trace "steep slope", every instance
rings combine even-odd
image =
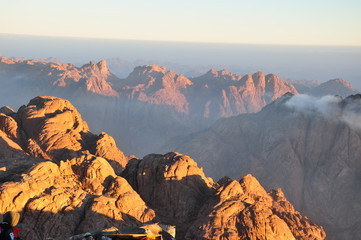
[[[360,117],[361,95],[352,96],[343,100],[339,97],[326,97],[319,99],[303,95],[293,96],[287,95],[267,106],[257,114],[246,114],[220,120],[209,129],[192,136],[181,146],[177,150],[196,158],[207,174],[215,178],[223,176],[237,177],[250,173],[256,177],[266,188],[275,187],[281,187],[287,196],[295,206],[312,219],[324,226],[331,239],[353,239],[358,237],[361,230],[356,223],[360,221],[360,185],[358,179],[361,169],[359,158],[361,151],[361,134],[359,122]]]

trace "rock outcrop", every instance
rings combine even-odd
[[[2,149],[1,154],[5,157],[10,157],[20,155],[24,152],[31,156],[54,161],[69,159],[91,153],[104,158],[108,159],[115,168],[120,173],[126,165],[127,161],[124,155],[117,147],[113,138],[103,132],[98,136],[90,132],[86,122],[82,120],[81,116],[75,107],[67,100],[55,97],[42,96],[31,99],[27,106],[21,106],[17,113],[5,109],[2,111],[8,114],[0,113],[0,135],[8,147]]]
[[[284,197],[281,190],[272,191],[269,195],[253,176],[247,175],[239,182],[226,177],[216,183],[205,176],[201,168],[189,157],[178,153],[168,153],[164,155],[153,154],[145,156],[142,160],[134,159],[130,161],[123,175],[149,206],[153,208],[162,222],[177,226],[177,239],[264,239],[325,239],[326,236],[322,228],[316,225],[296,211],[293,207]]]
[[[45,161],[37,164],[27,173],[22,175],[21,181],[3,183],[0,187],[0,212],[3,213],[9,210],[22,212],[24,229],[21,233],[22,237],[28,239],[45,239],[49,237],[61,240],[74,234],[112,226],[120,228],[138,225],[155,219],[155,212],[149,209],[136,192],[130,187],[126,180],[116,175],[110,165],[105,159],[90,155],[86,155],[81,157],[66,161],[61,161],[59,165],[49,161]]]
[[[289,200],[303,213],[324,227],[330,239],[353,239],[360,235],[360,228],[352,223],[360,222],[360,185],[357,177],[361,168],[358,160],[361,153],[360,110],[360,94],[344,99],[337,97],[325,97],[320,99],[303,95],[286,95],[254,114],[246,114],[220,120],[207,130],[191,136],[180,146],[176,150],[184,153],[198,160],[198,164],[204,168],[206,174],[216,179],[225,175],[235,178],[251,173],[267,188],[282,188]]]
[[[123,175],[149,206],[153,208],[163,223],[177,226],[177,237],[183,238],[186,230],[195,220],[200,207],[202,206],[206,199],[210,197],[214,190],[214,184],[212,180],[205,177],[203,171],[199,168],[194,160],[181,154],[175,153],[169,153],[164,155],[155,154],[147,155],[141,160],[134,159],[130,161],[125,170]]]
[[[325,239],[326,236],[322,228],[314,224],[305,217],[301,216],[284,197],[281,189],[267,193],[254,177],[250,175],[247,175],[238,182],[227,177],[222,178],[219,182],[219,186],[216,193],[201,209],[197,220],[187,233],[186,239],[265,239],[282,239],[286,240],[297,239]]]

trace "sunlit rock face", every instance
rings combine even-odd
[[[55,97],[41,96],[30,100],[29,104],[21,107],[16,113],[11,111],[2,111],[5,113],[0,113],[0,133],[3,137],[3,142],[7,143],[8,147],[1,150],[2,155],[8,157],[20,155],[23,151],[28,155],[35,157],[56,161],[73,158],[85,154],[91,153],[109,160],[113,166],[118,165],[117,170],[119,172],[124,168],[127,162],[126,158],[122,152],[118,149],[113,138],[105,133],[102,133],[98,136],[90,132],[86,122],[82,120],[81,116],[75,107],[67,100]]]
[[[285,199],[281,190],[273,191],[267,193],[255,178],[251,175],[247,175],[238,182],[227,177],[222,178],[219,182],[219,186],[215,195],[210,198],[203,206],[194,225],[187,232],[186,239],[250,239],[254,240],[259,239],[282,239],[286,240],[295,239],[325,239],[326,235],[321,227],[313,223],[306,217],[301,216],[299,212],[295,211],[292,205]]]
[[[296,211],[293,207],[284,197],[281,190],[275,191],[268,194],[253,176],[247,175],[239,182],[226,177],[217,183],[206,177],[203,172],[190,157],[177,153],[168,153],[164,155],[153,154],[145,156],[142,160],[132,159],[123,173],[125,177],[146,203],[154,209],[157,215],[163,222],[177,226],[177,236],[181,239],[291,239],[324,239],[326,235],[321,227],[316,225]]]
[[[130,186],[126,180],[116,175],[109,163],[104,159],[89,154],[66,161],[62,161],[58,164],[48,161],[40,162],[22,176],[19,181],[2,183],[0,194],[1,201],[0,212],[3,213],[9,210],[20,211],[23,215],[24,230],[20,234],[27,239],[44,239],[51,237],[58,239],[63,239],[74,234],[114,226],[121,228],[138,225],[155,219],[155,212],[148,208],[144,202]]]
[[[142,160],[132,159],[124,172],[124,176],[147,204],[153,208],[156,212],[158,217],[165,223],[177,226],[177,234],[182,239],[186,230],[197,217],[197,213],[207,198],[208,198],[214,193],[214,183],[211,179],[206,178],[202,170],[197,165],[195,161],[187,156],[177,153],[169,153],[164,155],[156,154],[152,154],[145,156]]]
[[[360,221],[360,192],[360,185],[358,178],[361,167],[359,159],[361,153],[360,110],[360,95],[356,95],[343,99],[339,97],[331,97],[317,98],[304,95],[286,95],[254,114],[246,114],[220,120],[210,128],[198,134],[193,135],[176,150],[197,159],[199,166],[203,167],[206,174],[216,179],[226,175],[234,178],[238,178],[246,174],[250,173],[256,177],[266,189],[281,187],[286,196],[295,207],[314,221],[324,227],[330,239],[352,239],[358,237],[361,229],[351,223]]]

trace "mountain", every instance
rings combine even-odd
[[[64,239],[73,235],[113,227],[120,229],[158,222],[175,225],[177,229],[177,239],[217,239],[223,237],[230,239],[326,239],[323,228],[315,224],[295,210],[289,202],[285,199],[281,190],[266,192],[253,176],[248,175],[238,182],[227,177],[216,183],[205,175],[194,160],[185,155],[173,152],[165,154],[150,154],[141,159],[125,157],[115,144],[113,139],[105,133],[98,135],[92,134],[76,108],[68,101],[60,98],[43,96],[34,98],[16,112],[7,107],[1,108],[0,113],[0,199],[0,213],[3,214],[7,211],[21,211],[23,228],[19,236],[24,239]],[[219,219],[226,219],[228,224],[220,224]]]
[[[297,80],[293,80],[289,79],[285,81],[290,82],[297,90],[300,94],[306,94],[316,96],[334,95],[338,95],[344,97],[346,97],[350,95],[359,93],[359,91],[353,88],[351,84],[343,79],[341,78],[337,78],[339,79],[334,79],[321,83],[317,81]]]
[[[217,71],[212,69],[205,74],[196,78],[191,79],[194,83],[195,86],[189,98],[194,110],[192,112],[199,112],[203,113],[203,117],[209,118],[208,117],[212,116],[212,119],[217,119],[220,117],[227,117],[237,115],[241,113],[257,112],[258,111],[267,104],[288,92],[297,94],[296,89],[290,84],[281,80],[279,77],[273,74],[264,75],[262,72],[258,72],[252,75],[248,74],[242,77],[236,74],[231,73],[226,70]]]
[[[300,80],[286,79],[287,82],[293,85],[300,94],[306,94],[307,92],[321,84],[321,82],[314,80]]]
[[[112,87],[109,82],[116,78],[108,69],[105,61],[100,61],[97,65],[92,62],[79,68],[74,65],[41,60],[16,60],[3,57],[0,60],[0,73],[1,83],[10,89],[11,89],[17,86],[22,86],[22,88],[28,88],[21,91],[47,91],[53,93],[63,94],[65,96],[69,96],[79,94],[83,94],[87,92],[105,96],[117,96],[119,95]]]
[[[361,114],[361,95],[355,95],[345,98],[328,96],[320,98],[303,95],[294,95],[287,94],[263,108],[259,113],[245,114],[220,120],[209,128],[197,134],[190,135],[184,142],[175,149],[197,159],[200,166],[204,168],[206,174],[216,179],[226,175],[233,178],[238,178],[249,173],[255,176],[266,188],[273,187],[281,187],[290,201],[294,204],[296,208],[324,227],[330,239],[357,239],[361,230],[356,223],[360,221],[360,205],[361,199],[360,184],[358,178],[361,168],[359,159],[361,146],[361,130],[359,122]]]
[[[189,113],[188,106],[188,102],[182,91],[193,84],[190,80],[182,75],[178,74],[173,71],[167,71],[166,67],[162,67],[155,65],[144,65],[146,66],[136,67],[132,73],[124,80],[118,88],[118,91],[124,96],[129,99],[135,99],[141,101],[159,105],[167,105],[174,106],[178,112]]]
[[[356,94],[360,92],[353,88],[351,84],[343,79],[338,78],[340,79],[334,79],[323,83],[308,91],[307,94],[316,96],[333,95],[338,95],[344,97],[354,94]]]

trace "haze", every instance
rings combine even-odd
[[[23,57],[31,59],[45,59],[49,57],[54,57],[65,63],[72,63],[79,65],[93,61],[114,58],[125,61],[128,65],[128,69],[122,70],[109,64],[110,70],[120,77],[126,77],[135,66],[145,64],[157,64],[166,66],[170,69],[189,76],[194,76],[207,71],[211,68],[219,69],[226,69],[242,75],[259,71],[267,73],[274,73],[285,79],[306,80],[317,80],[322,82],[336,78],[343,78],[351,83],[356,89],[361,89],[361,47],[353,46],[306,46],[272,45],[227,44],[171,42],[123,40],[48,37],[0,34],[0,53],[8,57]]]

